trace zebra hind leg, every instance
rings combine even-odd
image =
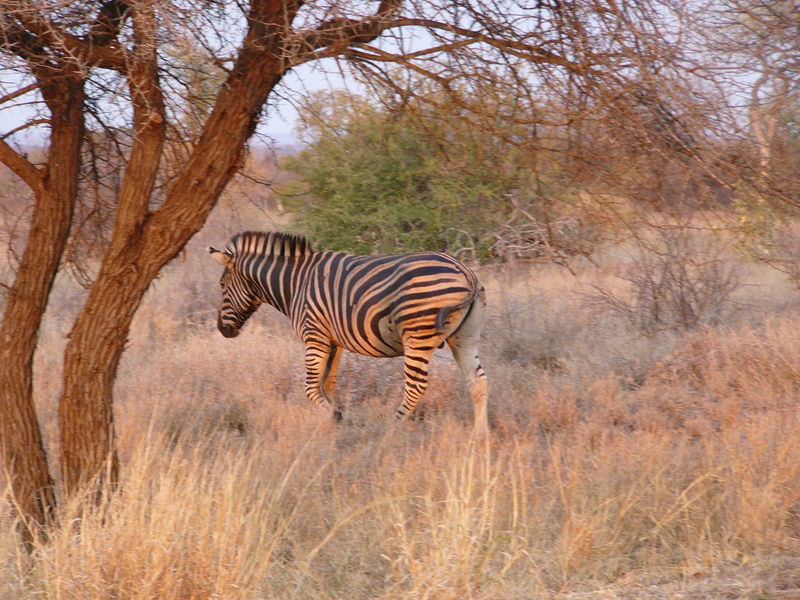
[[[396,416],[400,419],[404,419],[410,416],[414,411],[420,398],[425,394],[428,384],[429,361],[433,351],[433,347],[423,348],[407,348],[404,357],[404,398],[402,404],[396,409]]]
[[[488,397],[488,380],[479,358],[478,345],[480,334],[480,330],[484,320],[485,302],[481,292],[464,321],[457,330],[446,340],[467,382],[474,409],[474,432],[480,436],[488,433],[487,403]]]
[[[474,409],[474,431],[479,434],[485,434],[488,430],[487,404],[488,394],[488,380],[477,353],[477,344],[466,343],[463,338],[454,341],[451,336],[448,343],[459,366],[467,382]]]

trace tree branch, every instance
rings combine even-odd
[[[14,150],[8,143],[0,138],[0,161],[7,166],[18,176],[36,193],[40,191],[43,185],[43,171],[38,168],[34,165],[22,155]]]
[[[109,0],[104,2],[96,19],[90,30],[89,41],[96,45],[107,45],[113,41],[117,41],[117,37],[123,22],[130,13],[130,6],[126,0]]]
[[[597,70],[595,65],[605,65],[609,57],[597,57],[593,64],[572,61],[539,45],[526,42],[513,36],[501,37],[435,20],[419,18],[389,18],[400,8],[398,4],[389,8],[379,9],[373,17],[362,21],[351,19],[333,19],[322,24],[318,29],[304,34],[300,40],[294,41],[295,52],[290,52],[293,66],[319,59],[348,53],[362,59],[390,62],[401,62],[407,65],[409,60],[443,52],[449,52],[459,48],[482,43],[509,55],[533,62],[560,66],[571,72],[585,76],[614,77],[610,72]],[[407,54],[395,54],[370,48],[372,54],[366,54],[364,46],[389,29],[416,27],[448,33],[462,38]],[[363,46],[360,53],[346,50],[354,46]],[[396,4],[391,2],[383,2],[388,5]]]
[[[134,40],[134,50],[130,56],[130,65],[128,69],[128,82],[133,110],[134,135],[129,159],[119,196],[118,213],[113,239],[123,244],[128,242],[127,235],[131,234],[146,216],[148,206],[157,177],[166,130],[166,118],[164,100],[157,69],[156,39],[156,17],[153,5],[143,4],[130,11],[132,15]]]
[[[381,0],[380,5],[372,16],[364,19],[342,18],[333,18],[324,22],[314,30],[304,32],[296,36],[292,36],[289,41],[289,49],[290,65],[295,66],[311,60],[315,60],[318,56],[317,50],[328,47],[325,56],[332,56],[340,53],[349,46],[355,44],[367,44],[379,37],[383,32],[394,27],[397,21],[392,18],[402,6],[402,0]]]
[[[39,87],[37,83],[32,83],[19,89],[4,96],[0,98],[0,104],[3,104],[27,93],[35,90]]]
[[[51,123],[51,119],[37,119],[35,120],[29,121],[1,135],[0,134],[0,139],[5,139],[10,137],[16,133],[25,129],[38,125],[47,124]]]
[[[115,40],[120,25],[127,11],[120,13],[118,20],[110,19],[105,13],[109,12],[108,5],[125,4],[118,0],[112,0],[104,4],[96,21],[87,39],[82,39],[68,32],[43,14],[41,7],[28,1],[20,0],[6,3],[6,26],[0,32],[12,51],[27,60],[46,60],[54,49],[61,49],[57,54],[63,59],[72,58],[78,62],[121,72],[125,71],[125,64],[122,47]],[[15,26],[12,19],[19,25]]]
[[[544,49],[541,45],[525,42],[517,36],[511,35],[502,38],[479,31],[468,29],[447,23],[429,19],[411,18],[403,18],[395,21],[387,28],[416,27],[446,32],[470,40],[474,43],[483,43],[516,57],[536,62],[545,63],[563,67],[571,71],[583,74],[593,72],[589,66],[568,59],[551,51]]]

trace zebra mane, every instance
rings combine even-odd
[[[302,236],[278,232],[263,232],[247,231],[235,235],[227,245],[226,251],[233,256],[248,255],[294,256],[301,256],[313,252],[310,242]]]

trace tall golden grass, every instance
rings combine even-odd
[[[28,557],[14,534],[13,510],[0,516],[0,599],[179,599],[189,598],[506,599],[604,597],[688,597],[704,582],[725,597],[766,597],[800,587],[800,463],[800,348],[795,340],[800,321],[792,290],[756,268],[751,279],[767,282],[742,291],[741,305],[752,307],[716,328],[643,337],[614,315],[587,309],[582,301],[585,282],[615,285],[601,270],[586,265],[576,276],[547,267],[482,274],[489,287],[491,312],[484,336],[485,361],[491,380],[491,440],[486,444],[470,439],[471,409],[456,365],[443,351],[435,362],[424,420],[397,424],[389,417],[400,398],[401,366],[395,361],[345,357],[338,391],[350,400],[343,425],[332,424],[329,414],[305,403],[302,386],[302,351],[282,318],[262,309],[237,340],[225,340],[213,330],[217,273],[199,257],[173,266],[154,288],[136,321],[117,387],[117,416],[123,467],[121,485],[95,509],[77,501],[61,507],[59,525]],[[59,350],[68,321],[50,318],[43,333],[36,388],[49,449],[57,453],[54,419]],[[64,283],[55,302],[68,303],[74,292]]]

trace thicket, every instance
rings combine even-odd
[[[320,92],[306,101],[301,110],[300,132],[307,144],[305,150],[284,160],[282,166],[298,178],[282,188],[293,227],[311,237],[320,247],[364,253],[390,253],[423,250],[440,250],[472,258],[505,257],[510,254],[536,256],[561,252],[576,253],[593,237],[587,233],[587,223],[571,217],[578,193],[563,177],[557,160],[542,160],[555,149],[545,147],[535,126],[507,123],[483,130],[468,123],[464,110],[442,98],[424,103],[414,100],[394,104],[379,96],[368,98],[347,92]],[[484,101],[486,112],[500,111],[496,105],[514,101],[502,96]]]
[[[663,331],[689,331],[705,325],[716,326],[736,307],[735,295],[743,285],[743,264],[731,256],[729,244],[708,232],[699,232],[684,224],[655,229],[647,235],[637,237],[627,261],[616,269],[615,276],[628,284],[627,294],[620,294],[609,287],[595,286],[595,293],[589,295],[589,304],[599,308],[610,309],[644,334],[651,335]]]

